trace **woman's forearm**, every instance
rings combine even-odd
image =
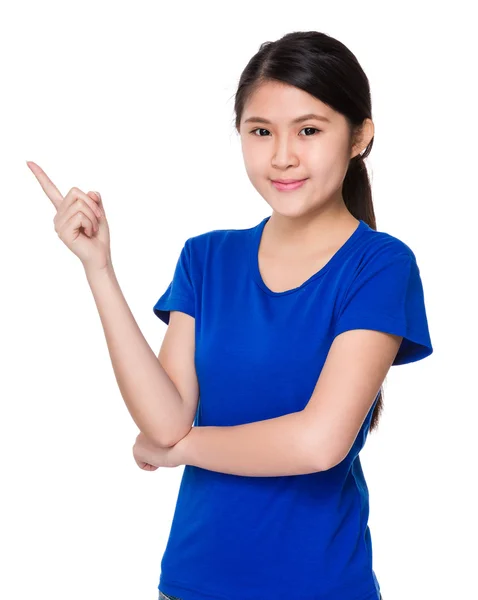
[[[153,442],[161,446],[173,444],[187,434],[190,428],[185,428],[182,417],[183,403],[176,387],[162,366],[141,332],[123,295],[112,266],[99,270],[84,270],[95,300],[104,332],[114,372],[121,394],[129,412],[141,432]]]
[[[271,419],[233,426],[196,426],[173,448],[178,464],[190,465],[218,472],[243,476],[258,477],[282,476],[308,474],[322,470],[320,466],[320,453],[317,449],[318,443],[315,438],[320,436],[311,430],[310,420],[304,410]]]

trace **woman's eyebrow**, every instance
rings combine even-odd
[[[297,117],[290,122],[290,126],[291,125],[307,120],[313,119],[320,120],[325,122],[330,123],[330,120],[324,116],[319,115],[312,113],[310,113],[305,115]],[[264,118],[256,116],[252,116],[245,120],[244,123],[251,122],[257,122],[267,124],[272,124],[272,122]]]

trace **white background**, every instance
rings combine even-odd
[[[138,430],[128,412],[116,384],[99,316],[81,264],[56,235],[53,224],[54,208],[24,161],[32,160],[41,166],[65,195],[72,186],[101,192],[111,232],[113,262],[121,288],[141,329],[156,354],[167,328],[153,313],[152,306],[168,286],[183,243],[189,237],[215,229],[253,227],[272,211],[251,185],[244,168],[239,137],[234,128],[233,97],[242,70],[263,41],[272,41],[291,31],[319,30],[339,39],[354,52],[370,80],[375,131],[374,148],[369,159],[378,229],[398,237],[413,249],[420,268],[434,353],[425,360],[391,369],[385,383],[385,409],[378,432],[371,434],[361,455],[370,494],[370,519],[376,572],[385,600],[425,600],[477,598],[476,429],[477,292],[476,75],[477,44],[471,2],[436,3],[308,2],[200,3],[120,2],[17,2],[3,5],[0,13],[1,97],[1,356],[1,559],[0,597],[10,600],[33,598],[53,600],[156,600],[162,554],[167,541],[183,467],[144,472],[135,463],[131,452]]]

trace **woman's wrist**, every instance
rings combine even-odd
[[[106,273],[110,274],[114,273],[113,265],[111,260],[109,260],[102,265],[91,265],[83,263],[83,267],[86,275],[88,279],[97,275],[98,274],[102,274]]]
[[[174,463],[176,463],[176,466],[189,464],[189,460],[191,449],[191,432],[195,429],[192,427],[188,434],[180,440],[172,447],[172,451],[174,456]]]

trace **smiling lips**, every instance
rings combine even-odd
[[[278,183],[285,183],[283,184],[293,183],[305,180],[303,179],[279,179],[275,180],[271,180]]]
[[[272,180],[272,184],[279,190],[283,191],[290,190],[294,190],[300,187],[304,184],[307,179],[299,180],[294,180],[288,179],[290,180]]]

